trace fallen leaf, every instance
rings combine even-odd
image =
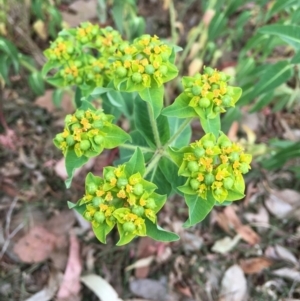
[[[131,271],[129,270],[145,267],[151,266],[150,265],[153,261],[154,260],[154,256],[148,256],[150,257],[143,258],[138,260],[134,263],[130,265],[125,268],[125,271]]]
[[[60,212],[58,213],[60,214],[55,215],[49,220],[45,223],[45,228],[46,228],[51,232],[56,235],[64,235],[69,234],[69,233],[76,221],[76,219],[75,214],[73,210],[64,210]]]
[[[138,279],[131,281],[129,285],[130,289],[131,292],[136,295],[143,298],[148,299],[159,301],[163,301],[167,299],[167,290],[166,286],[161,283],[160,281],[149,279]]]
[[[212,251],[223,254],[227,253],[233,249],[237,244],[239,241],[241,237],[240,235],[236,235],[232,240],[229,236],[222,238],[224,239],[217,240],[214,244],[212,248]]]
[[[195,251],[200,250],[203,244],[203,238],[198,235],[185,231],[182,232],[181,238],[183,243],[183,247],[186,252]]]
[[[256,222],[254,223],[259,223],[267,225],[268,223],[269,225],[269,216],[268,211],[263,207],[265,206],[260,206],[260,207],[257,213],[245,213],[244,216],[247,221],[251,223]]]
[[[45,109],[50,113],[51,113],[58,109],[54,104],[52,99],[54,90],[53,89],[49,89],[45,91],[44,95],[40,96],[35,99],[34,104],[40,107]],[[74,105],[73,105],[71,96],[67,93],[64,93],[62,98],[60,111],[62,108],[62,111],[66,114],[72,113],[74,110]]]
[[[101,301],[121,301],[123,300],[118,298],[118,295],[114,289],[106,280],[99,276],[94,274],[89,274],[91,275],[87,275],[80,278],[83,283],[100,298]]]
[[[226,271],[222,280],[221,285],[221,297],[218,301],[244,301],[248,299],[246,299],[247,293],[247,282],[245,277],[243,271],[240,266],[236,265],[234,265],[229,268]]]
[[[40,38],[45,41],[46,39],[47,41],[48,35],[47,30],[44,22],[40,19],[36,21],[35,21],[33,25],[32,26],[33,30],[36,32],[39,37]]]
[[[273,274],[280,277],[285,278],[292,280],[296,282],[300,282],[300,272],[289,268],[283,268],[276,270],[271,273]]]
[[[56,236],[41,226],[35,226],[30,229],[28,233],[19,240],[14,246],[13,251],[23,262],[28,263],[34,263],[41,262],[45,260],[50,256],[52,252],[55,247],[56,241]]]
[[[79,242],[75,234],[71,233],[70,237],[69,256],[64,276],[61,285],[57,294],[57,299],[74,298],[78,297],[80,289],[80,275],[82,270],[82,266],[80,256],[80,247]]]
[[[258,258],[253,258],[242,260],[239,263],[240,267],[241,267],[245,274],[252,274],[259,273],[264,269],[269,267],[272,265],[272,261],[270,259],[263,257],[256,257]]]
[[[279,245],[274,245],[276,246],[268,246],[265,251],[265,255],[270,258],[276,260],[282,260],[298,265],[298,261],[294,255],[287,249]]]
[[[260,237],[251,227],[247,225],[244,225],[237,228],[236,231],[243,239],[251,245],[254,245],[260,242]]]
[[[268,198],[265,200],[265,204],[270,212],[278,218],[282,219],[284,218],[293,211],[293,206],[284,200],[280,198],[274,194],[270,194]]]
[[[0,145],[2,145],[2,147],[7,148],[14,151],[16,148],[16,143],[17,139],[16,135],[14,131],[10,129],[7,129],[5,133],[5,134],[0,135]]]

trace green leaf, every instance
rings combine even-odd
[[[165,194],[169,196],[171,194],[172,188],[171,184],[169,182],[165,176],[162,172],[158,167],[158,165],[156,165],[152,171],[146,176],[146,180],[151,182],[155,184],[157,187],[156,192],[160,194]]]
[[[134,117],[135,125],[137,129],[143,136],[147,142],[148,145],[155,150],[156,148],[154,136],[150,120],[149,115],[147,104],[138,97],[136,97],[134,105]],[[166,143],[170,137],[170,133],[168,124],[167,117],[160,115],[156,120],[157,125],[159,133],[159,137],[162,144]]]
[[[162,229],[159,225],[155,224],[153,224],[150,220],[146,219],[145,218],[146,228],[147,232],[146,232],[149,237],[157,241],[170,242],[179,240],[179,236],[176,234],[172,232]]]
[[[228,194],[226,200],[229,201],[234,201],[239,200],[245,197],[244,193],[238,192],[239,191],[228,190]]]
[[[177,188],[177,187],[183,185],[185,181],[185,178],[180,176],[178,176],[178,168],[174,162],[173,162],[169,159],[163,156],[159,162],[159,168],[166,178],[171,185],[174,191],[176,191],[178,194],[179,192]]]
[[[300,64],[300,51],[298,51],[294,56],[291,61],[291,64]]]
[[[74,98],[75,102],[76,108],[80,108],[82,103],[81,102],[82,96],[82,92],[80,88],[78,87],[76,87],[75,96]]]
[[[60,62],[56,61],[50,61],[52,60],[48,61],[44,64],[42,69],[41,72],[42,77],[44,78],[48,73],[51,69],[58,68],[62,66],[62,64]]]
[[[18,72],[19,68],[19,64],[18,51],[14,44],[10,42],[10,41],[2,37],[0,37],[0,51],[4,52],[6,54],[12,59],[12,63],[14,64],[15,71]]]
[[[83,215],[84,211],[86,210],[86,206],[85,204],[81,205],[79,205],[79,201],[75,204],[69,201],[67,201],[67,204],[69,209],[73,209],[77,211],[79,214]]]
[[[191,135],[192,133],[190,124],[188,124],[184,129],[170,145],[171,146],[177,147],[180,148],[185,146],[189,144],[191,137]],[[185,121],[185,120],[174,117],[168,117],[169,126],[170,130],[170,137],[173,137],[174,134],[177,133],[178,130]]]
[[[189,106],[190,98],[185,94],[187,93],[181,93],[175,100],[172,105],[171,105],[167,107],[162,110],[162,115],[173,117],[182,118],[187,118],[196,117],[198,116],[194,109],[193,108]]]
[[[269,25],[259,28],[259,32],[261,33],[278,36],[279,37],[284,41],[293,47],[297,50],[299,50],[300,48],[300,26],[295,25],[291,25],[273,24],[274,25]]]
[[[56,107],[60,107],[61,105],[62,99],[65,92],[64,89],[55,89],[52,95],[52,100],[54,104]]]
[[[35,94],[38,95],[43,95],[45,91],[44,81],[42,77],[40,72],[34,72],[29,75],[28,83],[29,82],[30,87]]]
[[[200,118],[200,122],[203,129],[206,134],[209,133],[213,133],[217,139],[218,135],[219,137],[219,131],[221,130],[220,115],[217,115],[216,117],[212,119],[206,118]]]
[[[46,81],[50,84],[56,87],[57,87],[61,88],[66,86],[65,84],[65,80],[58,74],[54,75],[56,76],[46,78]]]
[[[131,233],[125,233],[121,224],[117,223],[118,230],[120,237],[120,238],[116,245],[119,246],[121,246],[127,244],[136,237],[136,235]]]
[[[113,124],[111,124],[111,125],[103,127],[103,132],[107,133],[106,134],[103,144],[103,147],[109,149],[115,148],[128,140],[130,141],[131,139],[130,135],[128,134],[123,130],[119,127]]]
[[[208,214],[212,209],[215,203],[215,201],[210,191],[208,191],[207,196],[207,200],[201,198],[200,196],[184,195],[185,199],[185,201],[189,209],[189,217],[187,221],[183,224],[183,227],[186,228],[190,227],[202,221]]]
[[[152,88],[146,88],[139,92],[140,97],[145,101],[149,103],[153,111],[154,116],[155,120],[159,115],[163,106],[164,90],[164,86],[162,85],[163,86]]]
[[[249,112],[252,113],[258,111],[262,109],[272,102],[273,99],[274,101],[274,94],[273,92],[269,92],[261,95],[256,102],[252,107]]]
[[[108,87],[97,87],[92,91],[91,96],[96,97],[97,97],[103,94],[107,94],[106,93],[111,91],[115,89]]]
[[[101,243],[106,244],[106,237],[112,229],[113,229],[114,225],[110,226],[105,223],[104,223],[97,227],[92,226],[95,235],[96,237]]]
[[[76,169],[82,166],[86,163],[87,163],[89,159],[85,156],[79,157],[78,158],[73,149],[69,149],[66,154],[65,161],[66,170],[68,175],[68,177],[66,181],[65,182],[67,188],[68,188],[72,185],[71,184],[75,169]]]
[[[10,83],[9,76],[8,76],[10,64],[11,62],[10,58],[6,55],[0,55],[0,76],[2,76],[5,82],[8,84]]]
[[[142,177],[145,171],[145,164],[144,157],[140,149],[141,148],[137,148],[133,155],[129,161],[126,165],[125,170],[128,174],[128,175],[132,175],[139,172],[142,175]]]
[[[191,152],[191,148],[189,147],[183,147],[183,148],[179,150],[179,149],[173,147],[169,147],[168,150],[168,152],[174,163],[179,167],[181,166],[183,159],[185,151],[186,152]]]

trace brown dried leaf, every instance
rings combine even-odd
[[[80,276],[82,269],[81,261],[80,256],[80,247],[79,242],[75,234],[71,233],[70,238],[69,257],[68,260],[67,265],[62,283],[57,294],[58,299],[69,298],[77,297],[80,290]]]
[[[51,233],[42,226],[35,226],[14,245],[13,251],[23,262],[28,263],[34,263],[41,262],[45,260],[50,256],[52,252],[55,247],[56,241],[56,236]]]
[[[247,225],[244,225],[237,228],[236,231],[243,239],[251,245],[254,245],[260,242],[260,237],[251,227]]]
[[[282,219],[284,218],[293,211],[293,206],[285,201],[274,194],[270,194],[268,198],[265,200],[265,204],[269,211],[278,218]]]
[[[258,257],[256,258],[252,258],[244,260],[241,260],[239,263],[241,267],[245,274],[252,274],[259,273],[264,269],[269,267],[272,265],[272,261],[270,259],[263,257]]]
[[[193,76],[201,69],[203,65],[203,61],[202,60],[198,58],[194,58],[190,64],[188,68],[188,72],[189,76]]]

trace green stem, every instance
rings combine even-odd
[[[176,133],[170,138],[164,146],[164,150],[168,146],[184,131],[186,127],[187,126],[189,125],[193,118],[187,118],[181,125],[178,129]]]
[[[136,150],[137,147],[140,148],[141,151],[145,153],[149,152],[153,152],[155,151],[151,149],[151,148],[139,146],[127,144],[123,144],[118,147],[120,148],[128,149],[132,150]]]
[[[152,158],[150,162],[147,167],[143,176],[144,176],[144,179],[150,172],[150,171],[156,167],[159,161],[163,154],[164,153],[158,152],[152,157]]]
[[[160,140],[159,133],[157,125],[156,120],[154,117],[153,109],[152,109],[151,105],[147,102],[146,102],[147,104],[148,112],[151,125],[152,130],[154,137],[155,143],[158,149],[161,148],[161,144]]]
[[[177,42],[178,34],[177,36],[176,27],[176,17],[174,4],[173,0],[171,0],[169,4],[170,23],[171,30],[172,44],[174,44],[174,46]]]
[[[19,60],[21,65],[26,69],[31,72],[33,73],[38,71],[37,69],[25,60],[21,58]]]

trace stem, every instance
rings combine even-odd
[[[172,44],[174,44],[174,46],[177,42],[178,34],[177,36],[176,27],[176,16],[175,11],[174,4],[173,0],[171,0],[169,4],[170,23],[171,30]]]
[[[178,129],[176,133],[172,136],[164,146],[164,150],[168,146],[183,132],[187,125],[189,125],[193,118],[187,118],[181,125]]]
[[[140,148],[141,151],[145,153],[149,152],[153,152],[155,151],[151,149],[151,148],[139,146],[127,144],[123,144],[118,147],[120,148],[128,149],[132,150],[136,150],[137,147]]]
[[[161,148],[161,144],[160,140],[159,133],[157,125],[156,120],[154,117],[153,110],[150,104],[147,101],[147,105],[149,117],[153,134],[154,136],[155,143],[158,149]]]
[[[157,166],[157,164],[162,156],[162,153],[158,152],[152,157],[152,159],[148,165],[143,176],[145,178],[150,171]]]
[[[19,58],[20,63],[24,68],[33,73],[33,72],[37,72],[38,70],[32,65],[25,60],[21,58]]]

